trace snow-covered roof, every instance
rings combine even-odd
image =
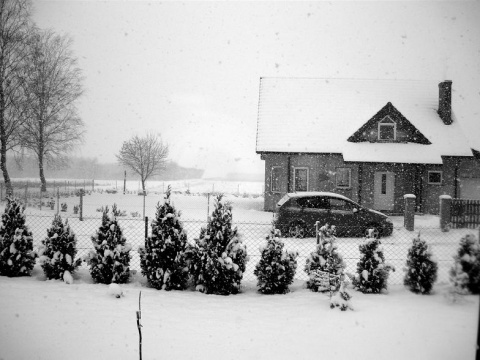
[[[345,161],[379,162],[442,163],[441,156],[472,156],[472,152],[457,120],[453,113],[453,123],[446,126],[437,114],[438,102],[438,81],[394,80],[325,79],[313,78],[262,78],[260,85],[256,152],[342,153]],[[430,141],[430,146],[414,143],[390,143],[348,142],[347,139],[389,102]]]

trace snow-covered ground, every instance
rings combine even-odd
[[[46,281],[41,269],[37,264],[31,277],[17,278],[0,277],[0,359],[10,360],[37,359],[139,359],[139,336],[136,324],[136,312],[139,307],[139,294],[141,290],[142,355],[144,359],[313,359],[393,359],[428,360],[475,359],[478,312],[478,296],[452,296],[449,285],[437,286],[433,295],[424,296],[411,293],[402,286],[391,286],[388,294],[366,295],[352,290],[354,311],[341,312],[337,309],[330,309],[328,295],[307,290],[303,281],[296,281],[287,295],[262,295],[257,292],[254,281],[244,282],[241,294],[229,296],[207,295],[189,290],[167,292],[148,288],[143,277],[137,274],[131,283],[121,286],[124,296],[118,299],[112,296],[107,285],[93,284],[87,270],[82,270],[74,276],[74,284],[68,285],[60,281]]]

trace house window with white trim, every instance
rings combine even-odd
[[[281,176],[282,167],[278,166],[273,166],[271,172],[271,191],[274,192],[280,192],[281,190],[281,186],[280,182]]]
[[[442,171],[428,171],[428,184],[438,185],[442,185],[443,173]]]
[[[337,168],[336,171],[336,187],[339,188],[350,188],[351,186],[351,169],[349,168],[343,167],[341,168]]]
[[[396,124],[389,116],[385,116],[378,124],[378,140],[383,141],[395,141],[396,139]]]
[[[299,168],[294,168],[294,190],[295,192],[308,191],[308,179],[309,169],[307,168],[301,167],[303,168],[297,167]]]

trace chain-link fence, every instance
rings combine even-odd
[[[399,284],[403,282],[404,270],[408,250],[411,246],[413,238],[420,232],[420,236],[430,245],[433,254],[438,262],[438,282],[446,282],[449,278],[448,273],[453,264],[453,257],[456,253],[460,239],[467,234],[474,233],[478,239],[479,230],[463,229],[452,229],[447,232],[443,232],[438,228],[417,228],[413,231],[408,231],[404,228],[396,226],[392,235],[381,239],[386,262],[394,266],[396,271],[390,274],[389,284]],[[246,245],[250,260],[247,264],[247,269],[244,275],[245,280],[256,280],[253,273],[255,266],[260,260],[260,247],[265,244],[265,239],[272,227],[271,222],[233,221],[239,234]],[[150,235],[151,231],[151,219],[118,217],[119,224],[128,243],[132,245],[131,269],[140,270],[140,263],[138,253],[138,247],[144,244],[145,234]],[[77,236],[78,256],[83,256],[93,247],[91,239],[101,224],[100,214],[95,217],[85,217],[82,222],[78,217],[72,217],[68,219],[70,226]],[[299,252],[298,265],[295,278],[306,280],[307,276],[304,269],[306,259],[311,252],[315,251],[316,245],[316,238],[283,238],[285,249]],[[346,271],[352,274],[356,272],[356,265],[359,259],[359,246],[364,240],[360,237],[351,237],[345,238],[337,237],[336,242],[340,253],[343,257],[347,265]],[[53,215],[40,215],[28,214],[27,219],[27,224],[33,233],[35,247],[39,246],[52,222]],[[190,242],[199,236],[201,227],[206,226],[206,220],[182,220]]]

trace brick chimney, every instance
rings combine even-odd
[[[445,125],[450,125],[452,122],[452,114],[451,116],[452,110],[451,100],[452,86],[452,80],[445,80],[439,84],[439,104],[437,113],[438,113],[440,117],[443,121]]]

